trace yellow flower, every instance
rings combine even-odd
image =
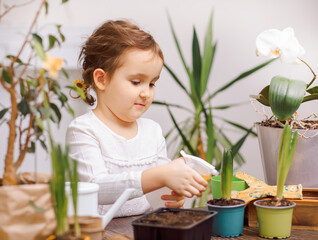
[[[64,61],[60,58],[56,58],[49,56],[51,55],[47,55],[46,54],[45,59],[42,65],[43,68],[48,71],[49,76],[55,78],[58,76],[58,71],[62,68],[63,62]]]
[[[85,80],[77,79],[73,81],[73,85],[83,90],[84,91],[85,91],[87,87],[84,81]]]

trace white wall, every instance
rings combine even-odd
[[[195,26],[202,45],[203,38],[210,12],[214,10],[214,39],[217,40],[218,46],[210,81],[209,90],[211,92],[242,73],[266,60],[255,56],[255,38],[262,31],[269,28],[282,29],[289,26],[293,27],[298,39],[307,52],[304,59],[318,72],[318,26],[318,1],[314,0],[303,1],[299,0],[258,0],[162,0],[93,0],[89,1],[81,0],[71,0],[66,4],[61,6],[59,1],[50,1],[50,12],[48,16],[41,15],[37,28],[46,23],[57,23],[62,24],[67,40],[62,51],[56,51],[55,54],[63,56],[68,62],[72,78],[77,78],[80,74],[76,69],[77,65],[76,61],[80,44],[91,31],[105,20],[123,18],[131,20],[152,34],[160,45],[164,53],[167,64],[173,67],[183,81],[187,85],[186,76],[181,64],[170,30],[167,18],[167,10],[170,14],[187,62],[191,65],[191,46],[193,26]],[[261,88],[270,82],[272,76],[279,74],[296,79],[301,79],[309,82],[313,76],[304,65],[297,66],[285,65],[277,62],[249,77],[218,96],[212,104],[216,106],[222,104],[248,101],[249,95],[258,93]],[[31,20],[39,1],[37,0],[29,6],[14,10],[0,21],[0,58],[9,53],[14,54],[21,35],[14,35],[15,30],[26,31],[26,26]],[[156,89],[156,100],[185,104],[185,97],[164,69]],[[249,138],[242,148],[242,152],[247,162],[241,169],[263,180],[262,168],[257,139]],[[215,113],[249,127],[256,121],[261,121],[263,117],[255,113],[251,105],[247,104],[230,110]],[[157,106],[152,106],[146,115],[160,123],[165,133],[173,125],[165,109]],[[42,153],[37,153],[37,170],[50,171],[50,160]],[[64,114],[61,128],[57,132],[56,139],[63,142],[66,127],[72,118]],[[317,102],[303,104],[300,115],[305,116],[317,110]],[[1,134],[0,141],[0,159],[4,159],[5,147],[7,138],[5,134]],[[76,101],[71,101],[76,110],[76,116],[88,110],[86,106]],[[30,170],[34,169],[32,154],[24,163],[23,169]],[[26,2],[21,0],[1,0],[8,5]],[[0,89],[0,100],[2,104],[7,101],[2,89]],[[235,132],[229,132],[233,140],[237,139],[240,135]],[[1,133],[6,132],[7,125],[0,125]],[[184,117],[184,112],[178,111],[180,120]],[[0,174],[2,174],[3,164],[0,160]]]

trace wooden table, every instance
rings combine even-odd
[[[130,222],[141,216],[135,216],[131,217],[118,218],[114,219],[109,223],[105,229],[105,233],[102,240],[118,240],[133,239],[133,228]],[[291,237],[287,240],[291,240],[295,239],[300,240],[300,239],[305,240],[311,240],[318,239],[318,231],[306,230],[292,230]],[[260,239],[264,240],[265,239],[258,236],[258,229],[246,226],[244,226],[243,235],[235,238],[225,238],[228,239],[245,240],[256,239]],[[220,237],[211,237],[211,239],[225,239]],[[128,238],[123,237],[118,235],[124,235],[128,237]]]

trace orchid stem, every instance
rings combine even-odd
[[[307,88],[309,88],[316,78],[316,75],[310,66],[303,60],[299,58],[298,59],[304,63],[310,70],[314,76],[310,83],[307,85]]]

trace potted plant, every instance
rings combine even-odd
[[[259,230],[259,236],[266,238],[285,238],[290,236],[291,230],[293,209],[296,204],[283,198],[283,191],[285,182],[292,162],[295,150],[297,138],[297,130],[293,133],[288,123],[286,123],[280,140],[279,153],[277,167],[277,194],[275,199],[267,200],[258,200],[254,202],[257,210],[257,215]]]
[[[237,199],[231,198],[232,187],[233,167],[233,157],[231,151],[224,150],[221,173],[221,182],[222,198],[209,200],[207,203],[208,209],[214,211],[218,212],[214,219],[212,229],[212,235],[216,236],[227,237],[235,237],[241,235],[243,231],[244,213],[244,208],[246,201],[241,199]]]
[[[78,183],[77,162],[69,158],[69,149],[67,145],[64,151],[59,144],[55,144],[52,138],[51,133],[50,136],[51,158],[52,162],[53,176],[50,182],[50,188],[57,226],[56,229],[55,234],[47,238],[47,240],[90,240],[90,236],[82,236],[81,234],[77,211]],[[73,228],[71,231],[68,216],[68,201],[72,200],[73,212],[74,213],[73,220]],[[67,179],[69,181],[71,190],[71,199],[67,197],[66,190],[66,183]]]
[[[186,209],[166,208],[160,208],[155,211],[145,215],[137,219],[132,222],[134,233],[134,239],[137,240],[150,240],[148,239],[157,240],[163,239],[168,240],[198,240],[196,239],[209,240],[211,237],[211,226],[216,212],[203,210]]]
[[[280,76],[274,76],[269,85],[262,89],[258,95],[252,97],[263,105],[271,108],[273,116],[268,118],[265,113],[266,119],[256,125],[261,153],[264,172],[266,182],[271,185],[275,184],[277,179],[276,164],[279,151],[279,140],[282,133],[282,129],[286,121],[294,129],[298,129],[300,137],[297,142],[296,146],[295,155],[286,184],[301,184],[305,187],[310,188],[318,188],[318,176],[315,169],[318,168],[317,154],[318,144],[318,132],[317,115],[313,114],[303,120],[299,120],[297,112],[302,103],[318,99],[318,86],[312,86],[317,76],[310,66],[303,60],[299,58],[305,51],[294,35],[294,30],[291,28],[287,28],[282,31],[275,29],[270,29],[263,32],[257,36],[256,45],[258,54],[280,59],[284,63],[303,63],[309,68],[314,77],[308,83],[298,80],[294,80]]]
[[[36,152],[37,142],[47,151],[44,123],[50,121],[59,126],[61,119],[61,108],[65,108],[73,114],[73,109],[69,106],[67,96],[62,93],[62,89],[58,81],[58,74],[61,68],[66,78],[68,74],[62,69],[63,59],[52,57],[48,53],[63,42],[65,38],[61,31],[61,25],[56,25],[56,33],[42,34],[34,30],[39,16],[43,12],[48,13],[49,7],[48,1],[42,0],[29,27],[17,52],[0,60],[0,85],[10,104],[2,103],[0,109],[0,122],[8,124],[8,132],[5,156],[2,156],[4,163],[4,173],[0,185],[0,197],[1,201],[0,212],[0,239],[42,239],[53,231],[55,226],[54,213],[52,205],[48,177],[43,182],[43,175],[36,173],[28,175],[33,179],[27,183],[39,183],[37,184],[22,184],[17,173],[27,154]],[[13,11],[17,7],[23,7],[26,3],[9,6],[0,16],[1,20],[9,11]],[[37,64],[39,59],[42,66]],[[42,208],[42,212],[36,211]],[[68,1],[63,0],[62,4]],[[29,223],[33,227],[28,227]]]
[[[263,63],[241,74],[218,89],[212,90],[208,89],[212,66],[217,46],[212,37],[213,14],[211,13],[206,31],[203,50],[200,46],[195,26],[193,29],[192,52],[192,67],[189,67],[186,63],[170,17],[169,21],[172,34],[187,76],[187,82],[190,89],[186,86],[186,79],[181,79],[166,62],[164,66],[173,79],[190,100],[192,104],[191,108],[189,107],[163,101],[154,101],[153,103],[159,105],[166,106],[174,125],[168,132],[166,136],[169,149],[173,148],[176,156],[182,149],[191,154],[200,157],[216,167],[219,171],[222,160],[222,152],[224,148],[233,148],[233,154],[235,162],[238,166],[242,165],[245,161],[239,151],[246,138],[250,133],[255,136],[257,135],[246,127],[217,115],[216,112],[240,105],[236,103],[222,106],[215,106],[212,102],[213,98],[231,87],[231,86],[249,76],[258,70],[269,64],[272,60]],[[221,126],[226,124],[243,131],[243,137],[237,142],[233,144],[228,135]],[[177,121],[173,112],[172,108],[187,111],[189,114],[187,118]],[[207,190],[200,199],[199,206],[203,206],[206,202],[211,191],[209,186]],[[213,121],[216,118],[223,123],[219,125]]]

